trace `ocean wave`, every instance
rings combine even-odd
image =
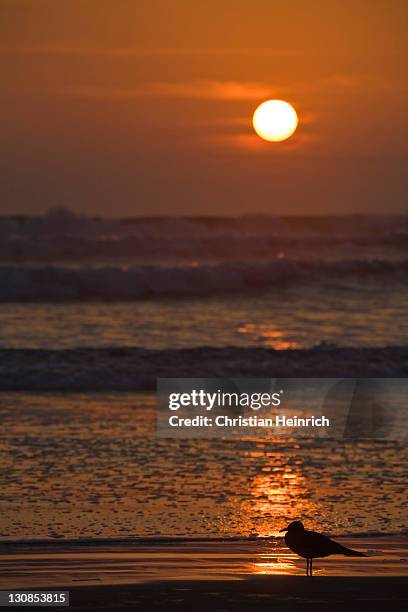
[[[5,266],[0,267],[0,301],[26,301],[119,300],[151,299],[165,297],[187,297],[216,295],[226,293],[246,293],[252,291],[262,291],[305,283],[329,284],[333,286],[357,279],[378,279],[404,283],[408,280],[408,260],[391,261],[385,260],[307,260],[282,258],[264,262],[227,262],[223,263],[181,266],[72,267],[56,266],[33,267]]]
[[[52,209],[46,215],[33,217],[19,215],[0,218],[0,260],[6,262],[101,261],[129,260],[134,257],[151,260],[175,258],[200,259],[204,254],[209,259],[235,259],[244,253],[247,259],[259,257],[265,258],[280,251],[291,253],[330,253],[334,250],[348,252],[350,247],[366,250],[381,246],[388,250],[405,252],[408,245],[408,216],[375,216],[361,215],[280,217],[271,215],[246,215],[238,217],[145,217],[121,219],[88,217],[63,209]]]
[[[310,349],[278,351],[264,348],[212,347],[155,350],[135,347],[94,349],[88,348],[58,350],[24,349],[0,349],[0,391],[55,391],[73,392],[124,391],[128,392],[155,391],[158,377],[171,378],[222,377],[237,378],[304,377],[369,378],[376,377],[408,377],[408,347],[360,348],[339,347],[324,343]]]

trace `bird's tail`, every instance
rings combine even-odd
[[[366,554],[359,551],[358,551],[342,546],[342,554],[346,556],[364,557],[368,556]]]

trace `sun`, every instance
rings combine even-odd
[[[278,142],[288,139],[296,130],[298,123],[298,117],[294,108],[287,102],[280,100],[267,100],[257,107],[253,115],[253,126],[257,134],[265,140],[272,142]]]

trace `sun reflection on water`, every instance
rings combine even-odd
[[[249,336],[255,343],[259,343],[264,346],[272,348],[276,350],[284,350],[301,348],[299,344],[293,340],[287,337],[287,335],[282,331],[275,329],[270,324],[260,324],[246,323],[238,328],[238,333]]]
[[[288,461],[287,453],[282,453],[279,444],[280,440],[268,440],[267,446],[259,441],[256,451],[242,451],[243,455],[249,458],[253,458],[254,453],[262,455],[264,459],[263,469],[252,475],[248,483],[248,491],[241,503],[241,514],[256,517],[256,532],[260,537],[275,536],[281,536],[279,530],[290,520],[301,517],[315,516],[317,508],[316,504],[311,501],[306,479],[303,473],[303,464],[292,454]],[[272,444],[276,444],[276,450],[270,451]]]

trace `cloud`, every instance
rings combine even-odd
[[[159,83],[153,84],[150,88],[150,92],[154,95],[165,97],[177,97],[207,99],[220,100],[252,100],[266,97],[274,93],[271,87],[261,83],[252,82],[224,81],[209,80],[187,83]],[[148,88],[147,93],[150,93]]]
[[[87,98],[114,99],[129,99],[141,97],[176,98],[235,101],[244,100],[257,100],[276,95],[276,90],[269,85],[263,83],[251,82],[207,80],[200,81],[176,82],[155,82],[132,88],[82,88],[61,92],[75,96]]]

